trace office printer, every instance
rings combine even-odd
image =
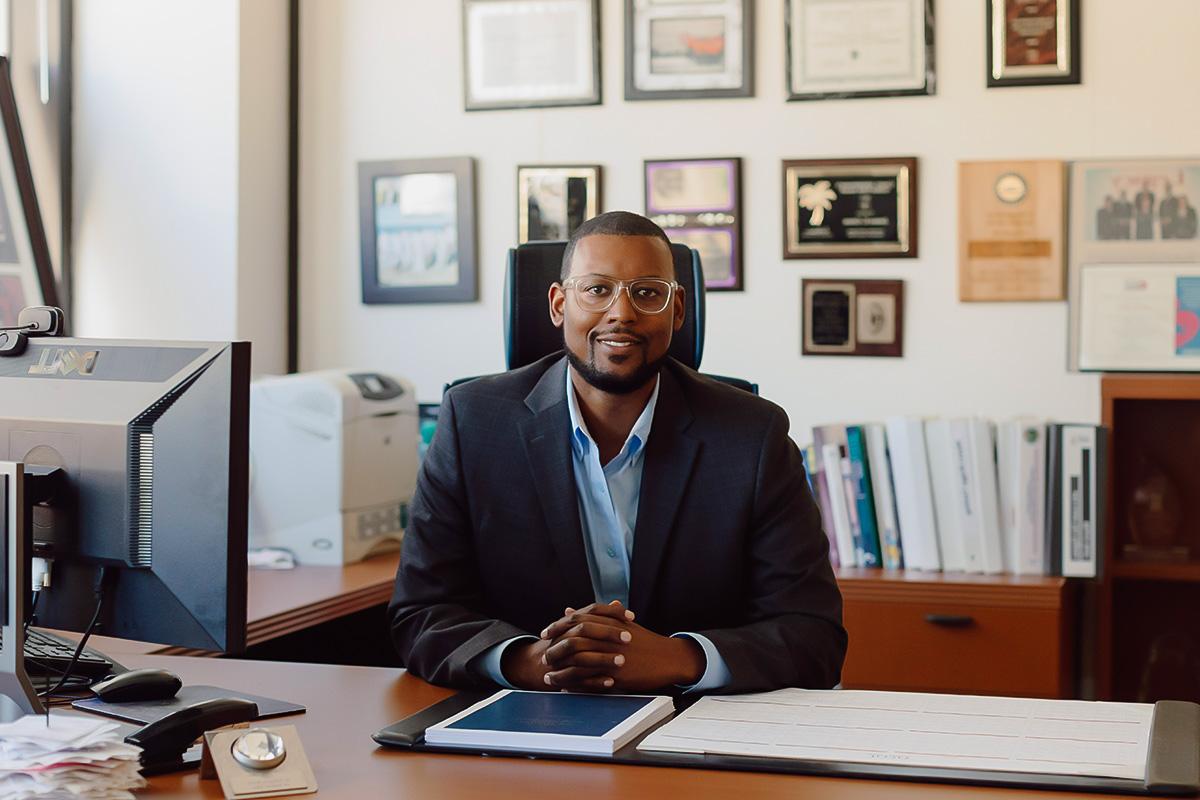
[[[337,565],[358,561],[375,552],[397,548],[407,522],[407,509],[415,488],[418,465],[418,406],[413,385],[399,378],[372,371],[331,370],[262,379],[251,384],[251,474],[249,536],[251,547],[278,547],[290,550],[300,564]]]

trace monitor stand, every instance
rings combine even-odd
[[[32,545],[25,504],[25,470],[21,462],[0,461],[0,721],[10,721],[24,714],[42,714],[45,710],[25,670],[24,653],[24,624],[29,594],[31,549]]]

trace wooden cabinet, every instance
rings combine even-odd
[[[889,572],[877,569],[843,568],[837,573],[844,600],[844,623],[850,639],[842,676],[844,688],[1067,698],[1075,696],[1074,662],[1075,616],[1073,584],[1060,577],[985,576],[956,573]]]

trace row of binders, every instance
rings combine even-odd
[[[834,566],[956,571],[972,573],[1095,577],[1098,573],[1106,446],[1105,429],[1095,425],[1051,423],[1025,418],[996,423],[980,418],[932,419],[893,416],[884,423],[816,426],[805,455],[810,487],[819,504]]]

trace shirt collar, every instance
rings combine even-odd
[[[618,459],[627,452],[630,457],[634,456],[643,448],[648,438],[652,424],[661,382],[661,376],[656,376],[655,386],[645,407],[633,426],[619,455]],[[572,448],[579,454],[587,453],[594,442],[578,409],[578,403],[571,377],[572,368],[567,367],[566,390],[572,434]]]

